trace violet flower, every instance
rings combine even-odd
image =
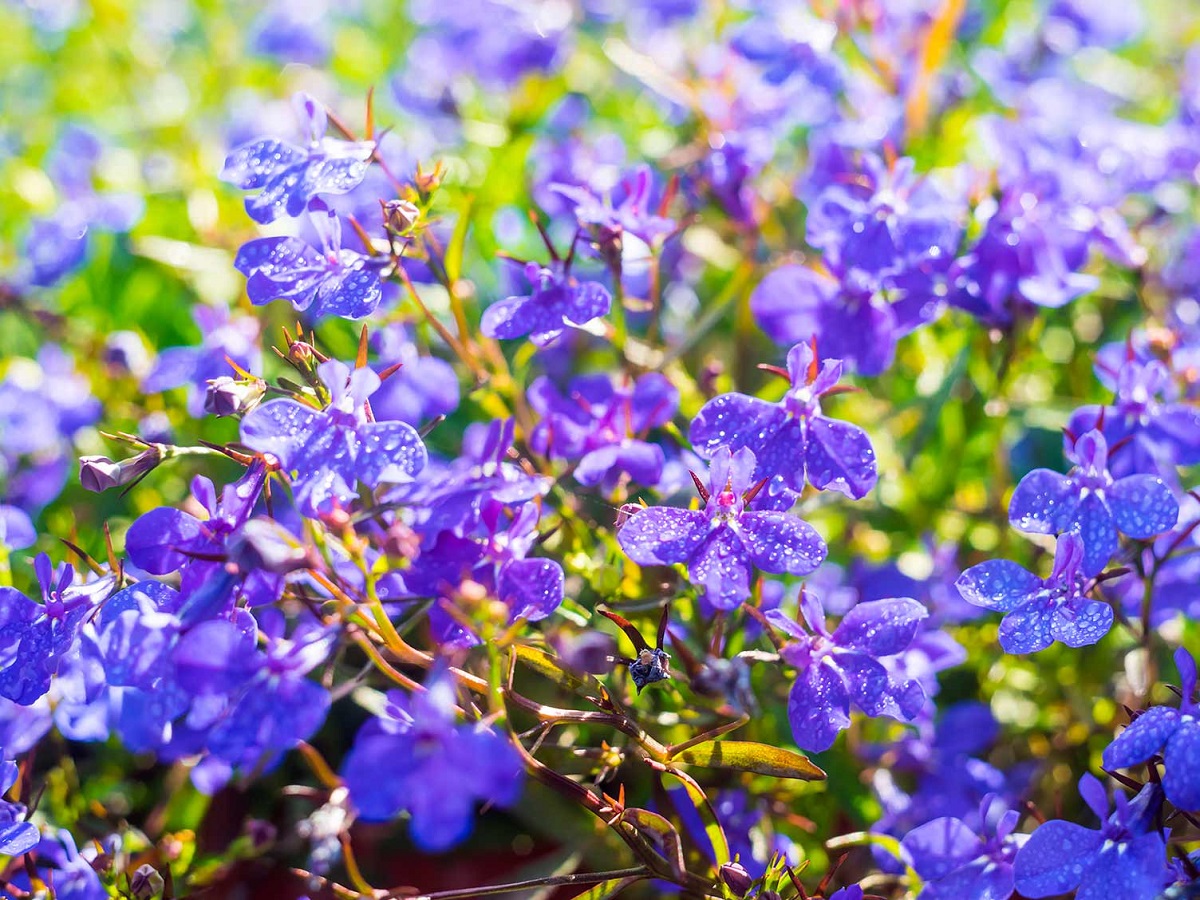
[[[115,577],[107,576],[91,582],[76,585],[74,567],[65,563],[56,573],[46,553],[35,557],[34,565],[43,596],[43,604],[38,604],[14,588],[0,585],[0,695],[27,707],[49,691],[51,680],[66,655],[73,650],[83,620],[115,585]]]
[[[978,832],[960,819],[949,817],[935,819],[912,830],[901,840],[901,847],[910,865],[924,881],[919,896],[923,900],[1007,900],[1014,891],[1013,860],[1028,836],[1014,833],[1020,818],[1018,810],[1006,809],[992,794],[982,801],[979,817],[984,826]]]
[[[531,262],[525,265],[524,274],[533,287],[530,294],[512,296],[494,303],[484,311],[480,328],[485,336],[500,339],[514,339],[528,335],[537,346],[544,346],[555,340],[569,327],[578,327],[607,314],[611,307],[612,299],[607,289],[599,282],[580,282],[570,275],[565,264],[555,261],[550,268]]]
[[[746,511],[752,495],[755,456],[747,447],[733,454],[728,447],[721,447],[713,455],[703,510],[653,507],[636,512],[618,532],[619,543],[628,556],[639,565],[687,564],[689,579],[717,609],[732,609],[749,598],[752,566],[774,574],[808,575],[820,565],[827,553],[826,545],[814,529],[800,518],[781,512]]]
[[[577,481],[586,486],[602,485],[611,492],[623,474],[640,485],[654,485],[660,480],[665,459],[662,447],[644,440],[646,432],[671,420],[678,407],[679,393],[667,378],[659,373],[649,373],[617,387],[608,375],[581,376],[570,381],[565,397],[544,375],[533,382],[528,391],[530,406],[543,417],[530,435],[530,446],[537,453],[551,457],[579,461],[573,473]]]
[[[361,820],[378,822],[389,821],[405,810],[410,816],[410,835],[419,848],[430,853],[445,850],[467,837],[472,828],[476,803],[484,802],[506,808],[516,802],[521,792],[523,769],[520,756],[507,739],[480,724],[455,724],[455,684],[442,667],[433,669],[423,690],[408,696],[399,691],[390,691],[384,715],[370,721],[358,733],[341,773]]]
[[[849,611],[832,634],[826,628],[824,614],[819,602],[807,592],[801,592],[800,608],[807,630],[778,609],[765,614],[770,622],[794,639],[780,652],[785,662],[797,668],[797,677],[789,693],[788,716],[797,745],[811,752],[829,750],[839,732],[848,726],[851,701],[868,715],[912,720],[925,704],[925,692],[918,681],[896,679],[879,660],[906,651],[916,634],[920,623],[928,614],[922,605],[909,598],[891,598],[859,604]]]
[[[1178,710],[1163,706],[1152,707],[1137,715],[1130,724],[1103,752],[1104,769],[1132,768],[1160,755],[1166,768],[1162,778],[1162,786],[1167,798],[1180,809],[1187,811],[1200,811],[1200,704],[1196,700],[1197,670],[1195,659],[1183,648],[1178,648],[1174,657],[1181,679],[1181,702]]]
[[[360,481],[372,489],[385,482],[408,482],[426,464],[427,452],[417,432],[405,422],[369,422],[364,410],[366,399],[380,386],[380,377],[368,368],[352,370],[338,360],[330,360],[317,366],[319,375],[330,391],[330,403],[326,409],[318,410],[287,398],[275,399],[256,408],[241,421],[241,441],[256,452],[273,454],[294,485],[298,504],[307,515],[314,515],[334,502],[345,504],[358,496],[354,485]]]
[[[1080,647],[1096,643],[1112,628],[1113,608],[1100,600],[1089,600],[1084,593],[1088,581],[1084,568],[1084,541],[1076,531],[1059,536],[1053,569],[1049,577],[1042,579],[1010,560],[990,560],[967,569],[955,583],[965,600],[985,608],[1005,613],[999,629],[1000,644],[1006,652],[1016,654],[1038,652],[1058,640],[1071,647]]]
[[[1150,473],[1174,480],[1176,466],[1187,466],[1200,463],[1200,409],[1177,400],[1177,390],[1165,365],[1156,359],[1145,363],[1130,359],[1117,374],[1116,394],[1113,404],[1104,407],[1084,406],[1075,411],[1068,422],[1068,431],[1076,435],[1095,428],[1104,434],[1110,448],[1123,444],[1121,451],[1113,454],[1110,464],[1111,475],[1118,478],[1133,474]]]
[[[1050,897],[1075,891],[1075,900],[1108,900],[1117,896],[1124,900],[1155,900],[1171,879],[1166,863],[1165,845],[1154,824],[1162,803],[1162,789],[1156,784],[1146,784],[1131,802],[1121,790],[1114,794],[1116,808],[1111,814],[1104,787],[1090,772],[1079,781],[1079,791],[1087,805],[1102,820],[1100,829],[1091,829],[1063,820],[1048,820],[1036,829],[1018,853],[1014,865],[1015,887],[1020,894],[1030,898]]]
[[[740,393],[723,394],[706,403],[691,425],[690,438],[698,454],[709,457],[724,445],[733,450],[751,449],[757,462],[757,477],[781,477],[788,488],[801,493],[806,481],[819,489],[832,489],[855,499],[863,498],[874,486],[877,478],[874,452],[866,433],[857,426],[823,415],[819,398],[834,391],[842,374],[842,361],[826,359],[819,369],[812,346],[797,343],[788,353],[787,364],[791,387],[778,404]]]
[[[313,198],[322,193],[335,194],[346,193],[362,181],[375,148],[374,141],[351,142],[325,137],[327,117],[322,105],[309,95],[299,92],[293,99],[293,105],[308,138],[307,146],[301,147],[276,139],[261,139],[244,144],[233,150],[225,161],[220,177],[243,190],[257,190],[258,193],[246,198],[245,207],[251,218],[263,225],[285,215],[298,217]]]
[[[1034,469],[1023,477],[1012,494],[1009,510],[1009,520],[1018,530],[1040,534],[1059,534],[1077,530],[1084,544],[1083,572],[1088,575],[1097,575],[1110,560],[1118,545],[1118,531],[1136,539],[1148,539],[1173,528],[1178,520],[1179,506],[1169,487],[1158,476],[1147,474],[1131,475],[1115,480],[1108,469],[1108,444],[1102,432],[1094,429],[1078,437],[1068,455],[1076,466],[1065,476],[1047,469]]]
[[[308,312],[315,321],[332,315],[352,319],[363,318],[376,310],[382,297],[381,270],[391,262],[385,258],[367,256],[341,247],[341,222],[336,213],[318,199],[308,204],[308,212],[322,245],[319,251],[300,238],[288,236],[259,238],[246,243],[239,249],[235,262],[236,269],[247,277],[247,294],[254,305],[264,305],[278,298],[289,300],[297,311]]]

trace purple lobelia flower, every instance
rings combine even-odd
[[[68,126],[46,161],[45,169],[58,190],[62,202],[52,214],[32,220],[23,248],[23,269],[17,272],[17,283],[43,287],[52,286],[85,261],[90,231],[127,232],[142,218],[145,204],[140,195],[97,192],[93,185],[93,174],[104,153],[104,146],[98,134],[77,126]]]
[[[350,369],[340,361],[330,360],[319,365],[318,373],[330,392],[329,406],[319,410],[284,397],[261,405],[242,420],[241,441],[256,452],[272,454],[293,482],[301,509],[310,516],[335,502],[344,504],[357,496],[354,486],[358,481],[373,489],[383,482],[408,482],[425,464],[428,452],[416,431],[407,423],[369,421],[363,405],[380,384],[379,376],[368,368]]]
[[[1184,649],[1179,647],[1174,656],[1181,679],[1181,702],[1178,710],[1163,706],[1152,707],[1139,714],[1131,723],[1103,752],[1104,769],[1112,770],[1137,766],[1160,754],[1166,767],[1162,780],[1162,786],[1167,798],[1180,809],[1187,811],[1200,811],[1200,704],[1196,700],[1197,670],[1195,659]]]
[[[36,846],[41,838],[37,827],[26,820],[27,809],[23,804],[0,799],[0,854],[10,857],[17,857]],[[16,782],[19,774],[18,766],[11,760],[0,761],[0,794],[6,795]]]
[[[877,477],[874,451],[865,432],[857,426],[822,415],[820,397],[835,392],[842,373],[842,361],[826,359],[819,368],[814,351],[808,344],[797,344],[788,352],[788,375],[792,385],[779,404],[738,393],[723,394],[706,403],[692,423],[689,436],[698,454],[709,457],[723,445],[735,450],[748,447],[756,456],[758,477],[781,476],[787,487],[802,492],[806,481],[819,489],[832,489],[858,500],[874,487]]]
[[[139,517],[130,527],[126,537],[126,552],[137,566],[157,576],[181,570],[181,588],[189,602],[179,614],[186,624],[208,617],[226,605],[238,592],[252,605],[266,604],[278,599],[284,579],[261,567],[240,572],[229,556],[240,546],[242,531],[262,493],[267,477],[266,466],[256,461],[237,482],[224,488],[219,501],[213,483],[201,475],[192,481],[192,493],[198,505],[208,513],[208,519],[203,521],[188,513],[171,507],[156,508]]]
[[[1027,898],[1043,898],[1076,891],[1075,900],[1107,900],[1116,896],[1126,900],[1154,900],[1171,879],[1166,862],[1165,845],[1154,824],[1162,803],[1162,790],[1157,784],[1147,784],[1131,802],[1119,790],[1115,795],[1116,809],[1111,813],[1103,786],[1093,775],[1085,774],[1079,782],[1080,795],[1102,822],[1101,829],[1089,829],[1067,821],[1053,820],[1040,824],[1017,854],[1014,866],[1015,888]]]
[[[37,539],[37,533],[29,516],[22,510],[14,506],[0,504],[0,545],[10,551],[23,549],[33,545]]]
[[[573,473],[577,481],[588,486],[600,484],[611,491],[624,474],[640,485],[654,485],[660,480],[665,459],[662,447],[644,440],[646,432],[671,420],[678,408],[679,392],[664,375],[649,372],[630,383],[615,385],[609,376],[596,374],[575,378],[568,385],[565,396],[544,376],[533,382],[528,391],[530,406],[543,417],[530,435],[530,446],[536,452],[547,456],[579,461]]]
[[[1143,473],[1153,473],[1169,479],[1175,478],[1175,466],[1200,464],[1200,408],[1176,400],[1178,392],[1167,367],[1158,360],[1143,362],[1128,360],[1118,373],[1115,399],[1111,406],[1086,406],[1074,411],[1068,425],[1068,431],[1077,435],[1094,428],[1103,432],[1110,448],[1121,445],[1121,452],[1114,452],[1110,461],[1110,470],[1114,477]]]
[[[269,223],[285,214],[292,217],[298,217],[313,198],[320,194],[342,194],[357,186],[365,177],[375,146],[374,141],[350,142],[325,137],[327,118],[323,107],[311,96],[299,92],[293,99],[293,104],[308,138],[307,146],[301,147],[276,139],[263,139],[250,142],[233,150],[226,160],[220,177],[243,190],[258,190],[257,194],[246,198],[245,207],[251,218],[260,223]]]
[[[47,828],[46,834],[31,852],[39,879],[42,883],[53,885],[53,895],[60,900],[105,900],[109,895],[93,865],[105,849],[90,841],[80,852],[69,830]],[[33,890],[28,871],[17,871],[4,886],[20,889],[23,896],[33,896]]]
[[[481,330],[486,336],[499,339],[514,339],[528,335],[535,344],[543,346],[555,340],[569,327],[578,327],[607,314],[613,301],[607,289],[598,282],[580,282],[570,275],[565,263],[556,261],[548,268],[532,262],[525,265],[524,274],[532,286],[531,294],[510,296],[493,304],[482,314]]]
[[[909,863],[924,882],[920,895],[924,900],[1007,900],[1014,891],[1013,861],[1020,847],[1025,843],[1027,836],[1013,833],[1020,819],[1019,811],[1005,808],[992,794],[982,801],[979,817],[984,826],[978,833],[959,818],[947,817],[935,819],[912,830],[901,840],[901,847]]]
[[[746,511],[747,503],[753,498],[754,452],[744,447],[734,454],[725,446],[713,454],[707,490],[701,489],[706,506],[703,510],[651,507],[636,513],[618,532],[619,543],[628,556],[639,565],[687,564],[689,578],[716,609],[732,609],[750,597],[750,579],[752,566],[774,574],[807,575],[816,569],[827,555],[826,545],[814,529],[800,518],[779,511]]]
[[[1084,570],[1085,553],[1083,540],[1077,532],[1068,532],[1059,537],[1052,572],[1045,580],[1009,560],[992,560],[968,568],[955,583],[965,599],[981,607],[1005,613],[999,629],[1000,643],[1006,652],[1015,654],[1036,652],[1046,648],[1056,640],[1075,648],[1097,643],[1112,627],[1113,610],[1107,603],[1088,599],[1085,594],[1088,579]]]
[[[832,634],[826,628],[823,610],[814,596],[802,591],[799,606],[808,630],[779,610],[772,610],[765,615],[772,624],[794,639],[780,651],[784,660],[797,669],[797,677],[789,693],[788,716],[797,746],[816,753],[830,748],[839,732],[848,726],[851,701],[869,715],[912,720],[925,704],[925,692],[918,681],[900,680],[891,675],[879,660],[906,651],[915,636],[920,623],[928,614],[922,605],[910,598],[892,598],[857,604],[844,618]]]
[[[323,246],[318,250],[300,238],[290,236],[261,238],[250,241],[239,249],[235,262],[237,270],[247,276],[247,293],[254,305],[264,305],[278,298],[286,299],[299,311],[307,311],[315,321],[333,315],[357,320],[371,314],[379,305],[382,295],[381,270],[391,262],[383,257],[371,257],[341,247],[341,222],[336,213],[319,200],[312,200],[308,206],[310,217]]]
[[[185,633],[171,655],[179,684],[193,696],[219,701],[224,712],[207,727],[203,745],[208,752],[201,772],[193,771],[193,781],[208,794],[220,787],[237,771],[250,771],[261,765],[272,767],[283,753],[309,737],[321,726],[331,702],[329,691],[305,675],[326,660],[334,646],[336,634],[316,621],[301,622],[288,637],[283,614],[275,608],[260,610],[257,630],[243,613],[238,620],[216,619],[203,622]],[[265,643],[261,653],[255,649],[259,638]],[[198,718],[195,705],[188,724]]]
[[[857,270],[877,275],[896,274],[920,266],[925,260],[954,257],[962,229],[957,209],[936,188],[933,182],[916,175],[912,158],[900,158],[890,165],[874,154],[863,153],[858,174],[851,178],[837,178],[826,185],[810,204],[806,221],[808,243],[823,251],[827,265],[839,271]]]
[[[141,382],[142,391],[153,393],[188,385],[190,390],[188,408],[193,416],[199,417],[203,414],[208,382],[231,374],[230,359],[243,370],[252,372],[261,369],[261,353],[259,349],[260,324],[255,318],[245,315],[231,315],[226,307],[197,304],[192,308],[192,315],[201,333],[200,340],[195,344],[164,349],[158,356],[151,370]]]
[[[1047,469],[1034,469],[1023,477],[1012,495],[1009,511],[1010,522],[1021,531],[1043,534],[1058,534],[1077,530],[1084,545],[1083,572],[1088,575],[1097,575],[1110,560],[1118,545],[1118,531],[1136,539],[1147,539],[1173,528],[1178,520],[1179,506],[1169,487],[1158,476],[1143,474],[1114,479],[1108,469],[1108,444],[1102,432],[1091,430],[1080,436],[1074,443],[1069,455],[1075,466],[1066,476]]]
[[[650,246],[660,243],[676,229],[676,222],[659,214],[653,172],[649,166],[641,165],[627,173],[611,193],[601,196],[586,187],[559,184],[550,187],[574,204],[576,217],[581,227],[588,230],[603,255],[608,247],[619,256],[625,233],[634,236]]]
[[[469,579],[481,585],[508,607],[510,622],[520,617],[535,622],[550,615],[563,602],[565,577],[561,566],[556,560],[528,557],[540,538],[537,529],[540,514],[537,503],[525,503],[509,515],[503,502],[485,502],[480,512],[478,525],[471,537],[462,538],[449,531],[443,532],[431,546],[424,548],[411,567],[402,573],[404,589],[409,596],[432,597],[440,600],[430,611],[431,624],[440,644],[474,646],[479,639],[457,621],[445,608],[464,581]]]
[[[433,669],[423,691],[407,696],[399,691],[389,691],[386,712],[360,729],[342,770],[342,776],[361,818],[367,821],[389,821],[405,810],[410,814],[410,835],[418,847],[430,852],[446,850],[470,834],[475,805],[481,801],[507,808],[518,800],[522,781],[522,758],[507,739],[480,724],[456,724],[454,683],[442,667]]]
[[[385,380],[372,399],[372,411],[378,420],[396,419],[416,426],[440,415],[448,415],[458,408],[460,397],[458,378],[451,363],[432,355],[421,355],[403,324],[395,323],[372,332],[371,338],[378,353],[380,371],[398,364],[402,367]]]
[[[43,595],[43,604],[38,604],[12,587],[0,587],[0,694],[22,705],[32,704],[49,690],[51,680],[66,656],[75,646],[79,630],[86,616],[113,588],[116,578],[108,576],[87,583],[75,584],[73,567],[66,563],[56,572],[46,554],[38,554],[34,564]]]
[[[415,512],[417,525],[428,546],[441,534],[447,530],[459,537],[469,537],[482,525],[484,511],[496,505],[515,507],[548,493],[552,483],[550,477],[529,474],[509,458],[515,434],[515,422],[511,419],[471,423],[464,431],[461,452],[449,462],[434,460],[418,474],[413,482],[399,486],[387,494],[388,502],[400,502]]]

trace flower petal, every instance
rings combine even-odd
[[[1166,862],[1166,848],[1158,834],[1146,834],[1127,842],[1111,843],[1105,846],[1090,864],[1085,866],[1082,879],[1075,900],[1111,900],[1116,897],[1125,900],[1154,900],[1160,896],[1169,878]]]
[[[734,608],[750,598],[750,575],[749,554],[738,536],[729,527],[721,527],[712,532],[688,562],[689,577],[692,583],[703,588],[707,599],[715,608],[725,610]]]
[[[670,564],[689,561],[708,534],[711,527],[706,517],[701,511],[664,507],[650,507],[634,514],[618,531],[618,541],[625,552],[632,560],[640,565]]]
[[[1028,597],[1042,587],[1042,580],[1016,563],[1008,560],[991,560],[971,567],[962,573],[955,584],[964,599],[977,606],[998,611],[1010,611],[1026,601]]]
[[[1044,649],[1052,644],[1054,639],[1051,633],[1052,611],[1040,605],[1031,605],[1008,613],[1002,621],[999,630],[999,640],[1005,652],[1012,654],[1033,653]]]
[[[799,674],[789,693],[788,716],[796,743],[802,749],[812,752],[820,752],[831,748],[838,733],[849,725],[849,695],[841,676],[829,667],[819,663]]]
[[[1178,520],[1179,509],[1178,502],[1170,489],[1161,478],[1151,475],[1134,475],[1118,480],[1109,490],[1109,504],[1117,528],[1123,533],[1133,538],[1144,539],[1152,537],[1174,528]]]
[[[1164,751],[1166,771],[1163,777],[1163,788],[1169,800],[1179,808],[1190,812],[1200,810],[1200,722],[1190,716],[1184,718],[1182,723],[1168,741]]]
[[[1112,607],[1102,601],[1081,599],[1071,603],[1065,603],[1056,608],[1051,619],[1051,633],[1054,638],[1071,647],[1081,647],[1096,643],[1111,630],[1114,617]]]
[[[927,881],[939,880],[982,854],[984,847],[978,836],[959,818],[943,817],[935,819],[913,829],[901,840],[901,846],[907,853],[916,872]]]
[[[1009,507],[1009,519],[1012,526],[1023,532],[1041,534],[1057,534],[1069,529],[1078,500],[1078,492],[1070,480],[1062,474],[1046,469],[1034,469],[1025,475],[1014,490]]]
[[[560,606],[564,598],[564,573],[558,562],[547,559],[527,559],[511,561],[501,569],[498,586],[500,599],[510,607],[513,618],[522,617],[532,621],[543,619]]]
[[[809,524],[795,516],[777,512],[746,512],[739,518],[741,536],[753,564],[764,571],[775,574],[807,575],[817,569],[824,560],[828,552],[825,542]]]
[[[916,600],[905,598],[888,598],[856,604],[845,616],[833,634],[833,639],[839,646],[865,653],[873,657],[889,656],[902,652],[910,646],[921,621],[928,617],[928,610]]]
[[[1015,884],[1017,891],[1029,898],[1042,898],[1066,893],[1078,886],[1086,868],[1094,864],[1104,839],[1100,833],[1066,821],[1054,820],[1040,824],[1017,854],[1014,865]]]
[[[1127,768],[1141,764],[1162,750],[1168,740],[1179,727],[1180,713],[1168,707],[1156,706],[1147,710],[1131,722],[1129,726],[1103,751],[1102,760],[1105,769]]]
[[[859,500],[872,490],[877,480],[876,458],[870,440],[862,429],[850,423],[821,416],[812,418],[808,424],[808,442],[805,455],[806,477],[813,486],[820,490],[830,489]]]

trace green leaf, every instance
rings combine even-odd
[[[809,781],[824,780],[827,775],[806,757],[796,752],[755,742],[727,740],[710,742],[685,749],[673,757],[673,761],[713,768],[721,768]]]

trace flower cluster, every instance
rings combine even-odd
[[[835,899],[1190,898],[1200,889],[1200,703],[1195,662],[1200,580],[1200,228],[1200,60],[1192,11],[1138,3],[799,3],[788,0],[414,0],[383,16],[377,3],[269,3],[245,16],[210,2],[150,13],[129,0],[83,5],[22,0],[0,11],[20,50],[12,129],[0,129],[5,185],[0,293],[0,792],[0,897],[91,900],[199,895],[456,897],[502,893]],[[372,82],[362,117],[347,98]]]

